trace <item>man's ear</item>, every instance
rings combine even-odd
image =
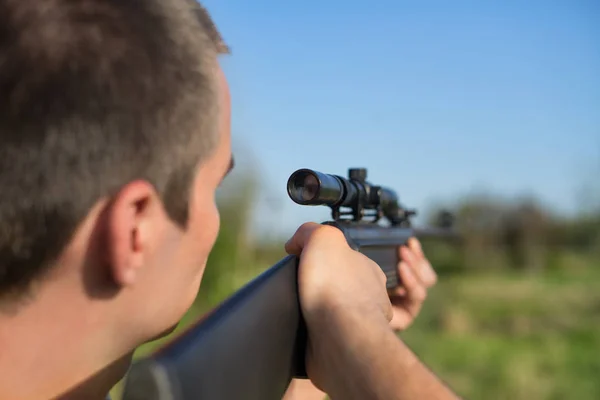
[[[152,248],[158,241],[155,236],[160,235],[160,220],[165,217],[160,199],[153,186],[145,181],[136,181],[128,184],[122,188],[114,198],[107,211],[106,240],[106,252],[111,278],[119,287],[133,285],[139,276],[140,270],[152,252]]]

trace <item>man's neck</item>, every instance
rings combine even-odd
[[[77,400],[81,399],[98,400],[104,400],[109,392],[125,375],[128,369],[132,359],[133,351],[131,353],[117,360],[92,376],[74,387],[70,388],[65,392],[58,396],[57,399],[62,400]]]
[[[109,337],[104,322],[89,304],[78,304],[67,297],[48,296],[42,301],[35,301],[30,304],[24,304],[13,313],[0,312],[0,394],[0,398],[20,399],[24,400],[46,398],[75,399],[104,399],[108,392],[126,373],[132,354],[117,347],[122,336]]]

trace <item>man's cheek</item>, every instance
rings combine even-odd
[[[210,243],[210,247],[207,252],[210,252],[214,246],[218,237],[219,232],[220,228],[220,215],[218,209],[215,204],[213,211],[212,218],[212,222],[208,228],[211,232],[207,232],[209,236],[207,242]]]
[[[221,224],[220,213],[218,208],[215,203],[215,206],[214,206],[216,218],[214,219],[216,220],[215,225],[215,242],[220,230],[220,222]]]
[[[196,247],[201,250],[203,254],[201,256],[206,259],[214,246],[218,237],[220,226],[220,216],[217,207],[214,203],[205,206],[204,212],[201,216],[199,224],[196,228],[198,231]]]

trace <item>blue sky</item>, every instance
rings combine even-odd
[[[571,212],[578,207],[577,191],[582,184],[600,178],[600,56],[600,4],[596,1],[385,1],[321,0],[289,1],[205,0],[205,4],[234,53],[221,60],[231,87],[233,102],[233,136],[241,167],[238,174],[253,160],[262,182],[260,199],[267,205],[257,208],[258,229],[287,234],[305,220],[326,220],[328,211],[297,206],[288,199],[284,188],[288,177],[296,169],[305,167],[343,175],[350,166],[367,166],[372,182],[393,187],[408,206],[424,208],[438,200],[451,200],[474,191],[487,190],[507,197],[530,192],[559,211]]]

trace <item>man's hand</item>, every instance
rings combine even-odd
[[[429,398],[454,400],[458,398],[416,356],[403,342],[394,335],[389,325],[394,313],[386,288],[386,277],[379,266],[362,254],[350,249],[341,231],[332,227],[311,223],[302,226],[285,246],[289,254],[300,255],[298,279],[301,308],[308,328],[306,363],[307,372],[313,384],[335,398],[364,400],[370,398],[401,399],[416,399]],[[425,282],[432,284],[435,280],[417,243],[412,240],[407,249],[401,250],[403,259],[401,267],[406,293],[395,293],[398,312],[399,325],[405,326],[412,321],[419,310],[426,290]]]
[[[350,248],[342,232],[336,228],[314,223],[308,223],[301,226],[285,246],[287,253],[300,256],[298,283],[301,307],[308,329],[308,341],[306,363],[307,372],[312,382],[319,388],[326,391],[344,381],[343,365],[337,364],[347,356],[350,350],[352,338],[358,325],[365,324],[384,327],[388,325],[393,316],[391,303],[386,291],[386,276],[377,264],[362,254]]]
[[[402,246],[398,249],[401,261],[398,266],[398,272],[402,282],[402,286],[388,292],[393,306],[393,317],[390,323],[391,327],[397,331],[405,330],[409,326],[410,326],[419,313],[427,296],[427,290],[437,283],[437,276],[431,265],[423,253],[420,243],[416,238],[410,238],[407,246]]]
[[[420,311],[427,294],[427,290],[437,282],[437,276],[423,252],[419,241],[412,237],[405,246],[399,246],[398,251],[401,260],[397,267],[403,286],[388,292],[393,308],[393,317],[389,325],[396,331],[403,330],[410,326]],[[325,397],[325,393],[314,386],[310,380],[293,380],[284,398],[286,400],[321,400]],[[290,252],[297,255],[299,249],[293,245],[295,239],[291,239],[286,248]],[[311,232],[318,227],[311,224],[307,227]]]

